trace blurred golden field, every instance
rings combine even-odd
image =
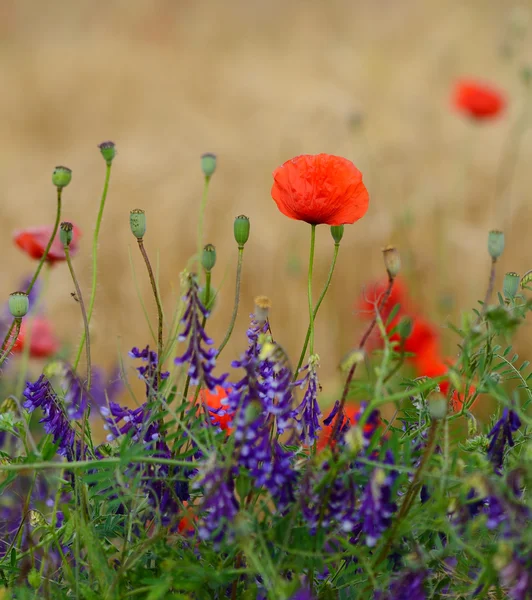
[[[99,283],[92,331],[93,353],[96,363],[109,364],[133,345],[145,345],[150,337],[135,290],[129,257],[130,247],[142,294],[155,319],[155,310],[146,274],[128,224],[130,208],[145,208],[149,224],[145,244],[154,261],[159,252],[161,292],[169,314],[179,294],[179,274],[196,248],[197,218],[203,185],[198,156],[207,151],[218,154],[218,169],[210,185],[205,241],[215,244],[219,256],[212,283],[222,285],[210,332],[218,342],[226,329],[232,308],[236,252],[231,223],[242,212],[251,218],[251,237],[246,248],[240,313],[233,339],[221,363],[225,364],[245,347],[245,328],[257,293],[272,297],[272,331],[296,361],[307,327],[306,280],[309,227],[281,216],[270,196],[273,169],[296,154],[325,152],[347,156],[363,171],[371,200],[367,217],[346,230],[332,287],[318,318],[316,348],[321,357],[323,376],[334,376],[340,357],[357,341],[362,326],[353,305],[364,284],[383,275],[381,247],[392,242],[402,251],[405,274],[419,304],[441,327],[447,351],[452,354],[453,335],[444,326],[484,295],[489,269],[486,241],[489,228],[504,228],[508,239],[497,277],[499,288],[505,271],[524,272],[532,267],[527,249],[532,220],[530,205],[532,146],[521,72],[532,56],[526,7],[498,0],[445,1],[401,0],[247,0],[186,2],[177,0],[67,1],[4,0],[0,5],[0,155],[2,292],[5,297],[35,265],[11,243],[12,229],[53,222],[56,194],[50,180],[54,166],[61,163],[73,169],[73,181],[64,194],[64,215],[85,230],[75,264],[87,297],[91,274],[91,239],[106,168],[96,145],[110,138],[118,147],[99,245]],[[454,80],[465,75],[492,82],[507,93],[508,109],[502,118],[483,124],[471,123],[451,108],[450,97]],[[61,339],[77,343],[82,329],[78,304],[71,299],[72,284],[65,265],[52,269],[46,302]],[[333,247],[327,226],[318,228],[315,288],[317,294],[329,268]],[[531,351],[525,324],[519,345],[524,353]]]

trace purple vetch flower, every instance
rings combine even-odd
[[[303,587],[290,597],[290,600],[313,600],[313,597],[310,591],[307,587]]]
[[[427,575],[424,570],[408,570],[401,573],[399,577],[393,580],[390,585],[388,593],[376,592],[374,596],[374,600],[425,600],[427,596],[424,589],[424,582]]]
[[[318,432],[322,429],[319,423],[319,419],[322,414],[317,399],[319,386],[316,368],[317,366],[317,359],[310,357],[308,371],[301,383],[306,383],[307,387],[302,401],[295,411],[301,441],[308,445],[312,445],[318,438]]]
[[[139,378],[145,382],[146,388],[146,397],[150,396],[152,391],[156,392],[158,388],[158,383],[155,376],[158,363],[158,357],[156,352],[149,349],[149,344],[143,350],[139,350],[139,348],[135,347],[129,352],[129,356],[133,358],[140,359],[147,364],[136,368],[139,374]],[[170,376],[168,371],[160,373],[161,380],[165,380]]]
[[[505,407],[502,416],[495,424],[488,434],[488,438],[491,438],[488,450],[488,457],[494,466],[495,471],[500,474],[502,467],[506,445],[513,447],[514,443],[512,434],[518,430],[521,425],[521,421],[515,412]]]
[[[70,422],[49,382],[44,375],[41,375],[35,383],[27,382],[23,394],[26,399],[22,406],[31,413],[37,408],[41,408],[45,416],[40,421],[43,425],[45,432],[53,436],[53,442],[58,445],[58,454],[68,457],[72,456],[75,438],[75,434]]]
[[[375,467],[364,492],[360,509],[360,518],[363,524],[363,532],[366,536],[366,543],[369,547],[373,547],[382,534],[389,526],[391,522],[391,518],[397,507],[396,503],[391,500],[392,496],[392,487],[397,477],[397,472],[393,470],[385,470],[380,467]],[[388,449],[384,462],[391,465],[395,464],[392,453]]]
[[[190,275],[189,280],[189,289],[184,299],[187,307],[181,322],[184,326],[183,330],[178,337],[179,341],[189,340],[189,344],[184,354],[173,361],[178,365],[189,363],[188,374],[192,385],[198,385],[201,379],[210,391],[214,391],[217,385],[223,385],[227,377],[227,373],[219,377],[215,377],[211,374],[215,366],[217,351],[213,346],[213,340],[206,333],[201,322],[209,314],[207,310],[202,304],[199,298],[199,289],[195,275]]]
[[[233,522],[239,510],[239,505],[235,495],[234,474],[232,469],[225,466],[216,466],[212,460],[206,467],[199,479],[194,482],[193,487],[203,491],[203,497],[200,509],[204,514],[198,528],[199,537],[203,540],[211,540],[217,548],[223,539],[230,539],[232,535],[228,525]]]
[[[532,596],[532,558],[529,552],[514,552],[514,554],[504,567],[499,570],[500,581],[503,587],[507,588],[508,597],[514,600],[529,600]]]
[[[362,401],[352,420],[342,411],[337,437],[337,441],[343,444],[345,435],[351,427],[358,424],[362,416],[368,407],[368,402]],[[365,450],[369,447],[371,440],[375,432],[381,423],[380,417],[380,413],[377,409],[373,409],[364,423],[362,434],[362,449]],[[336,401],[328,416],[323,421],[324,425],[332,428],[330,435],[332,435],[336,426],[336,418],[340,408],[340,401]]]
[[[107,436],[107,441],[112,441],[117,439],[121,436],[130,434],[135,442],[142,441],[146,444],[152,444],[160,438],[158,422],[152,417],[152,413],[146,402],[136,409],[123,407],[115,402],[110,402],[109,406],[105,406],[100,409],[101,414],[104,419],[104,429],[109,432]]]

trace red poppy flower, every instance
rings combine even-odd
[[[496,117],[502,112],[505,107],[506,103],[504,96],[501,92],[487,84],[471,80],[460,80],[455,86],[453,101],[456,108],[476,120],[485,120]]]
[[[336,423],[336,419],[335,417],[329,426],[324,425],[322,429],[319,433],[319,437],[317,441],[317,449],[320,450],[326,448],[329,444]],[[344,413],[352,425],[355,421],[360,409],[360,404],[353,402],[346,402],[344,409]],[[333,442],[332,446],[334,446],[336,442]],[[364,426],[368,428],[368,425]]]
[[[195,531],[194,522],[196,517],[192,509],[188,507],[186,502],[183,503],[186,508],[185,512],[185,516],[179,521],[178,526],[178,532],[181,534],[191,533]]]
[[[32,358],[48,358],[56,354],[59,348],[59,342],[53,332],[52,324],[46,319],[38,316],[31,319],[30,330],[30,344],[29,353]],[[20,332],[13,348],[14,353],[19,353],[23,352],[26,346],[27,333],[28,327],[26,321],[22,321]]]
[[[227,405],[222,404],[222,400],[227,399],[227,391],[221,386],[216,386],[215,391],[211,392],[205,388],[201,392],[201,399],[203,403],[207,405],[213,425],[220,427],[223,430],[230,434],[232,430],[230,424],[233,418],[233,414],[228,409]]]
[[[301,155],[286,162],[273,172],[274,182],[271,192],[272,197],[283,214],[293,219],[301,220],[313,225],[321,224],[336,225],[351,224],[363,217],[368,208],[369,198],[367,190],[362,181],[362,175],[352,162],[344,158],[327,154]]]
[[[39,226],[16,231],[14,233],[14,240],[16,244],[32,258],[39,260],[43,255],[53,230],[53,226]],[[63,246],[57,233],[47,256],[47,261],[51,264],[65,260],[65,256]],[[79,239],[81,235],[80,229],[74,225],[73,230],[73,237],[69,249],[72,256],[78,251]]]

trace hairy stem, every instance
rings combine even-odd
[[[235,297],[233,311],[229,326],[225,336],[218,350],[217,357],[218,357],[229,340],[233,330],[238,312],[239,304],[240,291],[244,246],[239,246],[238,251],[238,257],[236,275]]]
[[[203,245],[204,219],[207,201],[209,185],[211,177],[209,176],[205,176],[205,180],[202,198],[200,206],[200,212],[198,222],[198,254],[197,258],[200,262],[202,253]]]
[[[11,352],[18,338],[20,332],[21,326],[21,319],[14,319],[15,327],[15,331],[9,343],[0,359],[0,366],[2,365]]]
[[[315,244],[316,225],[312,224],[311,227],[311,234],[309,258],[308,277],[308,296],[309,318],[309,354],[314,355],[314,314],[312,296],[312,282],[313,268]]]

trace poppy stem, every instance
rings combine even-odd
[[[157,340],[158,348],[158,357],[156,369],[155,379],[157,383],[157,389],[159,389],[161,381],[162,354],[163,350],[163,314],[161,301],[153,271],[149,258],[144,246],[142,238],[137,238],[138,245],[145,262],[157,307],[158,317],[158,336]]]
[[[329,271],[327,280],[321,293],[314,309],[314,319],[316,318],[318,311],[330,285],[337,260],[340,245],[339,243],[335,243],[333,258]],[[310,336],[310,325],[309,323],[304,344],[297,367],[294,373],[294,382],[296,379],[304,359],[308,345]]]
[[[57,187],[57,200],[56,219],[52,233],[34,274],[26,290],[25,289],[26,294],[30,294],[31,290],[32,290],[46,260],[60,224],[62,199],[62,187]],[[8,342],[16,322],[17,321],[13,320],[7,332],[1,347],[4,348]],[[3,362],[4,358],[0,363],[0,366]]]
[[[97,218],[93,237],[92,254],[92,279],[91,292],[87,316],[87,320],[89,325],[91,320],[95,301],[97,278],[97,258],[98,240],[109,184],[112,163],[108,162],[106,166],[106,174]],[[85,332],[83,332],[82,337],[75,360],[73,364],[73,370],[76,370],[80,360],[85,340]]]
[[[11,352],[18,338],[20,332],[21,326],[21,322],[23,321],[19,318],[14,320],[14,325],[15,331],[8,346],[3,354],[0,359],[0,366],[3,364]],[[6,341],[5,339],[4,344],[5,346]],[[8,332],[11,333],[12,329]]]
[[[85,305],[79,284],[73,266],[68,245],[64,244],[64,249],[66,260],[75,288],[76,294],[80,307],[84,325],[87,368],[86,390],[90,393],[91,385],[91,365],[90,344],[89,325]]]
[[[311,357],[314,353],[314,313],[312,297],[312,282],[313,268],[315,245],[316,224],[312,224],[311,227],[310,254],[309,252],[308,284],[308,295],[309,317],[309,353]]]
[[[492,258],[489,280],[488,285],[481,312],[479,316],[477,322],[477,326],[482,319],[486,314],[493,292],[495,279],[496,266],[497,258]]]
[[[207,201],[209,185],[211,177],[206,174],[205,179],[202,200],[200,206],[200,210],[198,222],[198,252],[197,259],[199,263],[201,260],[203,245],[203,241],[204,219]]]
[[[218,357],[223,349],[226,345],[232,333],[235,323],[238,312],[240,291],[241,281],[241,277],[243,258],[244,246],[239,244],[238,252],[238,256],[236,276],[235,298],[234,303],[233,311],[230,323],[228,329],[224,338],[218,350],[217,357]]]

